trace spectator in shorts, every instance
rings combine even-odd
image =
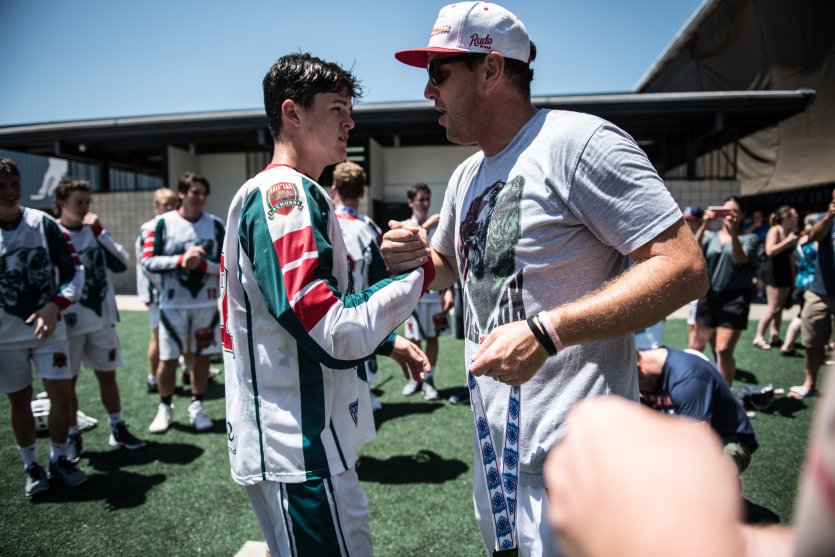
[[[156,216],[141,225],[135,244],[137,294],[140,300],[147,306],[150,332],[147,354],[149,369],[147,384],[148,393],[154,393],[158,392],[156,373],[159,366],[159,290],[154,277],[145,270],[141,264],[145,241],[148,235],[155,227],[157,219],[160,215],[176,209],[178,204],[177,194],[167,188],[159,188],[153,193],[154,207]],[[152,255],[152,245],[147,255]]]
[[[707,343],[711,343],[719,369],[728,384],[732,384],[736,371],[734,351],[743,330],[747,329],[752,292],[752,282],[756,265],[754,261],[759,243],[757,236],[753,234],[739,235],[739,227],[744,214],[740,198],[731,196],[724,203],[725,216],[710,208],[706,210],[695,237],[702,247],[710,280],[710,289],[699,301],[697,309],[697,332],[695,341],[691,348],[702,351]],[[721,219],[722,227],[718,232],[706,230],[708,222],[715,219]]]
[[[802,322],[801,317],[806,291],[811,284],[814,277],[817,254],[817,242],[811,240],[810,235],[818,214],[810,214],[805,217],[803,230],[802,230],[795,250],[796,274],[794,290],[792,296],[800,309],[799,313],[794,317],[788,326],[785,339],[780,351],[781,356],[792,356],[796,354],[795,345],[796,339],[800,333]]]
[[[781,206],[769,217],[770,227],[766,236],[764,251],[766,258],[763,276],[768,306],[760,320],[752,344],[758,348],[767,350],[774,346],[781,346],[780,332],[782,312],[785,307],[794,284],[796,266],[794,253],[798,237],[797,233],[798,215],[794,208],[787,206]],[[766,330],[770,327],[769,340],[765,338]]]
[[[194,172],[186,172],[180,178],[178,184],[179,209],[159,216],[153,231],[148,234],[143,251],[142,265],[149,273],[158,273],[160,293],[160,325],[159,337],[160,363],[157,373],[160,402],[156,416],[148,427],[151,433],[164,433],[170,426],[174,417],[172,401],[175,386],[178,361],[181,354],[191,354],[192,365],[190,378],[192,401],[188,408],[188,419],[198,432],[212,428],[213,422],[204,412],[203,401],[209,374],[209,356],[220,353],[218,301],[218,278],[220,270],[220,252],[225,231],[222,221],[217,217],[203,211],[211,186],[206,178]]]
[[[425,340],[425,352],[430,362],[431,370],[422,381],[409,380],[402,390],[402,395],[411,396],[421,389],[425,400],[436,400],[439,396],[434,384],[434,375],[439,353],[439,336],[449,335],[448,313],[454,303],[452,288],[444,290],[427,292],[405,323],[405,336],[419,347]],[[417,183],[407,190],[408,205],[412,212],[412,216],[402,223],[419,226],[426,230],[430,239],[438,224],[440,214],[429,216],[431,201],[431,190],[425,183]]]
[[[118,317],[114,291],[106,272],[124,273],[130,261],[129,253],[109,235],[95,213],[89,212],[92,201],[92,186],[86,181],[67,178],[60,181],[54,193],[54,208],[61,230],[72,242],[85,269],[85,278],[82,297],[63,312],[70,349],[70,364],[72,375],[72,386],[70,402],[68,460],[77,463],[84,450],[82,436],[76,420],[78,405],[75,389],[82,363],[93,370],[98,383],[101,400],[107,412],[111,433],[108,444],[129,449],[138,449],[145,446],[145,442],[137,438],[128,430],[122,411],[119,388],[115,371],[123,364],[120,345],[116,332]]]
[[[61,232],[56,222],[47,213],[20,206],[21,193],[20,174],[14,162],[7,158],[0,158],[0,326],[3,332],[0,342],[0,389],[9,399],[12,429],[24,467],[26,496],[32,496],[50,488],[46,473],[38,461],[35,420],[31,409],[32,391],[31,364],[42,381],[51,402],[48,424],[50,440],[49,467],[51,476],[70,486],[76,486],[86,481],[88,476],[67,459],[67,436],[69,427],[71,376],[66,328],[60,313],[81,297],[84,280],[84,271],[72,245]]]
[[[649,407],[670,415],[683,416],[708,424],[722,440],[725,453],[735,464],[740,474],[749,466],[752,453],[759,447],[754,430],[741,403],[724,380],[715,365],[699,352],[692,353],[665,347],[647,350],[638,350],[637,364],[641,402]]]
[[[802,323],[801,327],[803,344],[806,349],[804,359],[805,379],[803,384],[791,387],[788,395],[798,398],[817,395],[816,384],[819,369],[824,360],[826,347],[832,335],[832,321],[835,316],[835,228],[832,224],[835,217],[835,190],[832,191],[832,198],[827,211],[819,216],[811,231],[810,240],[818,243],[818,252],[815,264],[814,278],[804,296],[804,305],[801,314]]]

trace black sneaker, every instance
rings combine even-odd
[[[469,391],[468,387],[463,387],[457,392],[451,395],[448,400],[450,403],[455,405],[462,404],[469,404]]]
[[[151,380],[147,381],[147,392],[151,394],[154,393],[158,393],[158,386],[156,382],[152,382]]]
[[[50,462],[49,467],[50,477],[60,479],[63,484],[69,487],[75,487],[87,481],[87,476],[84,472],[80,470],[64,456],[60,456],[57,461]]]
[[[46,471],[36,462],[29,465],[25,470],[25,493],[28,498],[49,489],[49,484]]]
[[[111,426],[111,434],[109,440],[109,445],[123,447],[132,450],[138,449],[146,446],[146,442],[134,436],[127,428],[125,422],[120,422],[115,425]]]
[[[68,436],[67,456],[66,457],[68,461],[74,464],[78,463],[84,451],[82,436],[80,430],[78,433],[70,434]]]

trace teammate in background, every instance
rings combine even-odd
[[[421,348],[421,342],[425,340],[425,352],[432,368],[422,381],[409,380],[402,390],[402,395],[411,396],[421,389],[425,400],[437,400],[438,393],[434,385],[434,375],[439,353],[439,336],[449,335],[448,313],[454,304],[452,287],[441,291],[432,290],[426,293],[405,323],[405,336]],[[429,211],[431,204],[431,191],[427,184],[417,183],[407,190],[408,205],[413,215],[404,224],[419,226],[425,230],[430,240],[439,221],[440,214],[429,216]]]
[[[519,18],[495,3],[461,2],[442,7],[431,33],[428,47],[396,52],[397,59],[429,73],[423,95],[433,101],[449,140],[459,144],[478,144],[480,150],[461,164],[452,174],[430,250],[424,229],[392,221],[381,248],[390,270],[400,272],[433,261],[438,276],[430,288],[448,288],[460,276],[465,312],[465,358],[474,414],[474,499],[477,519],[487,553],[517,549],[520,556],[552,554],[554,544],[547,522],[546,501],[571,494],[560,492],[546,494],[543,469],[546,452],[564,437],[566,412],[582,398],[616,394],[638,400],[633,331],[655,323],[707,289],[703,260],[676,204],[643,151],[620,128],[591,115],[535,108],[530,99],[530,86],[535,48]]]
[[[77,462],[84,451],[81,432],[76,421],[78,405],[75,389],[82,363],[94,371],[99,387],[101,400],[107,412],[111,433],[108,444],[129,449],[143,448],[146,443],[136,437],[128,430],[122,413],[119,389],[115,371],[123,364],[120,345],[116,332],[116,324],[119,320],[114,291],[107,276],[107,270],[117,273],[124,272],[130,261],[129,253],[109,235],[96,214],[90,212],[92,189],[89,182],[66,178],[60,181],[54,193],[54,210],[62,231],[74,245],[85,270],[84,286],[81,298],[63,311],[69,344],[72,381],[69,413],[68,461]]]
[[[87,476],[66,458],[70,408],[71,375],[66,327],[61,317],[61,311],[80,298],[84,282],[84,271],[72,245],[61,232],[56,222],[43,212],[21,206],[20,172],[14,162],[7,158],[0,158],[0,331],[0,389],[9,399],[12,430],[24,465],[26,496],[32,496],[50,488],[45,471],[38,461],[35,420],[31,410],[32,390],[31,364],[42,381],[51,403],[48,424],[50,443],[49,466],[51,475],[70,487],[86,482]]]
[[[206,178],[194,172],[186,172],[180,178],[178,184],[179,208],[158,217],[154,230],[148,234],[143,251],[142,267],[150,273],[158,273],[160,294],[159,367],[157,372],[158,388],[161,401],[156,415],[149,427],[151,433],[163,433],[170,427],[174,416],[172,403],[179,355],[191,352],[191,383],[192,401],[188,408],[188,419],[198,432],[212,428],[212,421],[203,411],[203,399],[208,381],[210,355],[219,353],[218,275],[220,271],[220,254],[225,228],[219,218],[203,211],[211,186]]]
[[[641,401],[651,408],[668,414],[688,417],[708,424],[722,440],[725,454],[734,462],[740,474],[748,467],[753,453],[758,447],[757,439],[752,425],[741,403],[724,380],[715,365],[699,352],[692,353],[664,347],[642,351],[639,346],[637,364]]]
[[[144,269],[141,263],[144,253],[144,244],[149,233],[154,230],[158,216],[176,209],[178,202],[177,194],[167,188],[159,188],[154,193],[153,199],[156,216],[141,225],[135,244],[137,294],[139,298],[148,308],[150,335],[147,353],[149,368],[147,383],[147,389],[149,393],[158,392],[156,373],[159,366],[159,293],[158,285],[154,283],[155,278]],[[148,256],[152,256],[153,247],[149,246]]]
[[[357,366],[374,354],[389,355],[414,377],[429,369],[425,359],[412,343],[392,333],[407,317],[433,277],[431,265],[378,283],[363,291],[347,294],[351,280],[346,247],[327,192],[313,180],[326,166],[346,159],[353,99],[361,93],[355,77],[340,67],[306,54],[288,54],[277,61],[263,79],[265,109],[275,146],[271,164],[241,187],[231,202],[222,259],[221,278],[228,448],[233,480],[244,487],[272,555],[372,555],[367,502],[355,471],[356,447],[366,441],[371,420],[370,402]]]

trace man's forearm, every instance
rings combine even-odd
[[[458,277],[457,268],[454,264],[454,261],[450,261],[447,257],[439,253],[432,249],[431,254],[432,260],[435,266],[435,278],[428,288],[431,290],[442,290],[450,287],[454,284]]]
[[[650,257],[632,267],[617,278],[579,300],[554,309],[549,312],[552,323],[564,346],[597,340],[642,329],[660,320],[690,301],[703,295],[707,289],[708,282],[701,253],[691,236],[683,242],[682,249]],[[678,242],[682,234],[679,230],[678,237],[671,241]]]

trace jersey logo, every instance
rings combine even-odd
[[[75,327],[78,321],[78,317],[76,313],[70,312],[63,315],[64,320],[69,327]]]
[[[276,213],[287,216],[295,206],[300,211],[304,208],[297,187],[291,182],[279,182],[270,187],[267,196],[268,204],[270,208],[267,214],[268,218],[273,219]]]
[[[358,424],[358,414],[359,408],[358,401],[354,401],[349,405],[349,409],[353,420],[356,427]]]
[[[106,262],[104,252],[100,247],[96,246],[78,252],[78,255],[81,260],[85,270],[85,276],[84,284],[80,301],[81,305],[91,310],[98,316],[102,316],[102,306],[106,296],[107,292]]]

